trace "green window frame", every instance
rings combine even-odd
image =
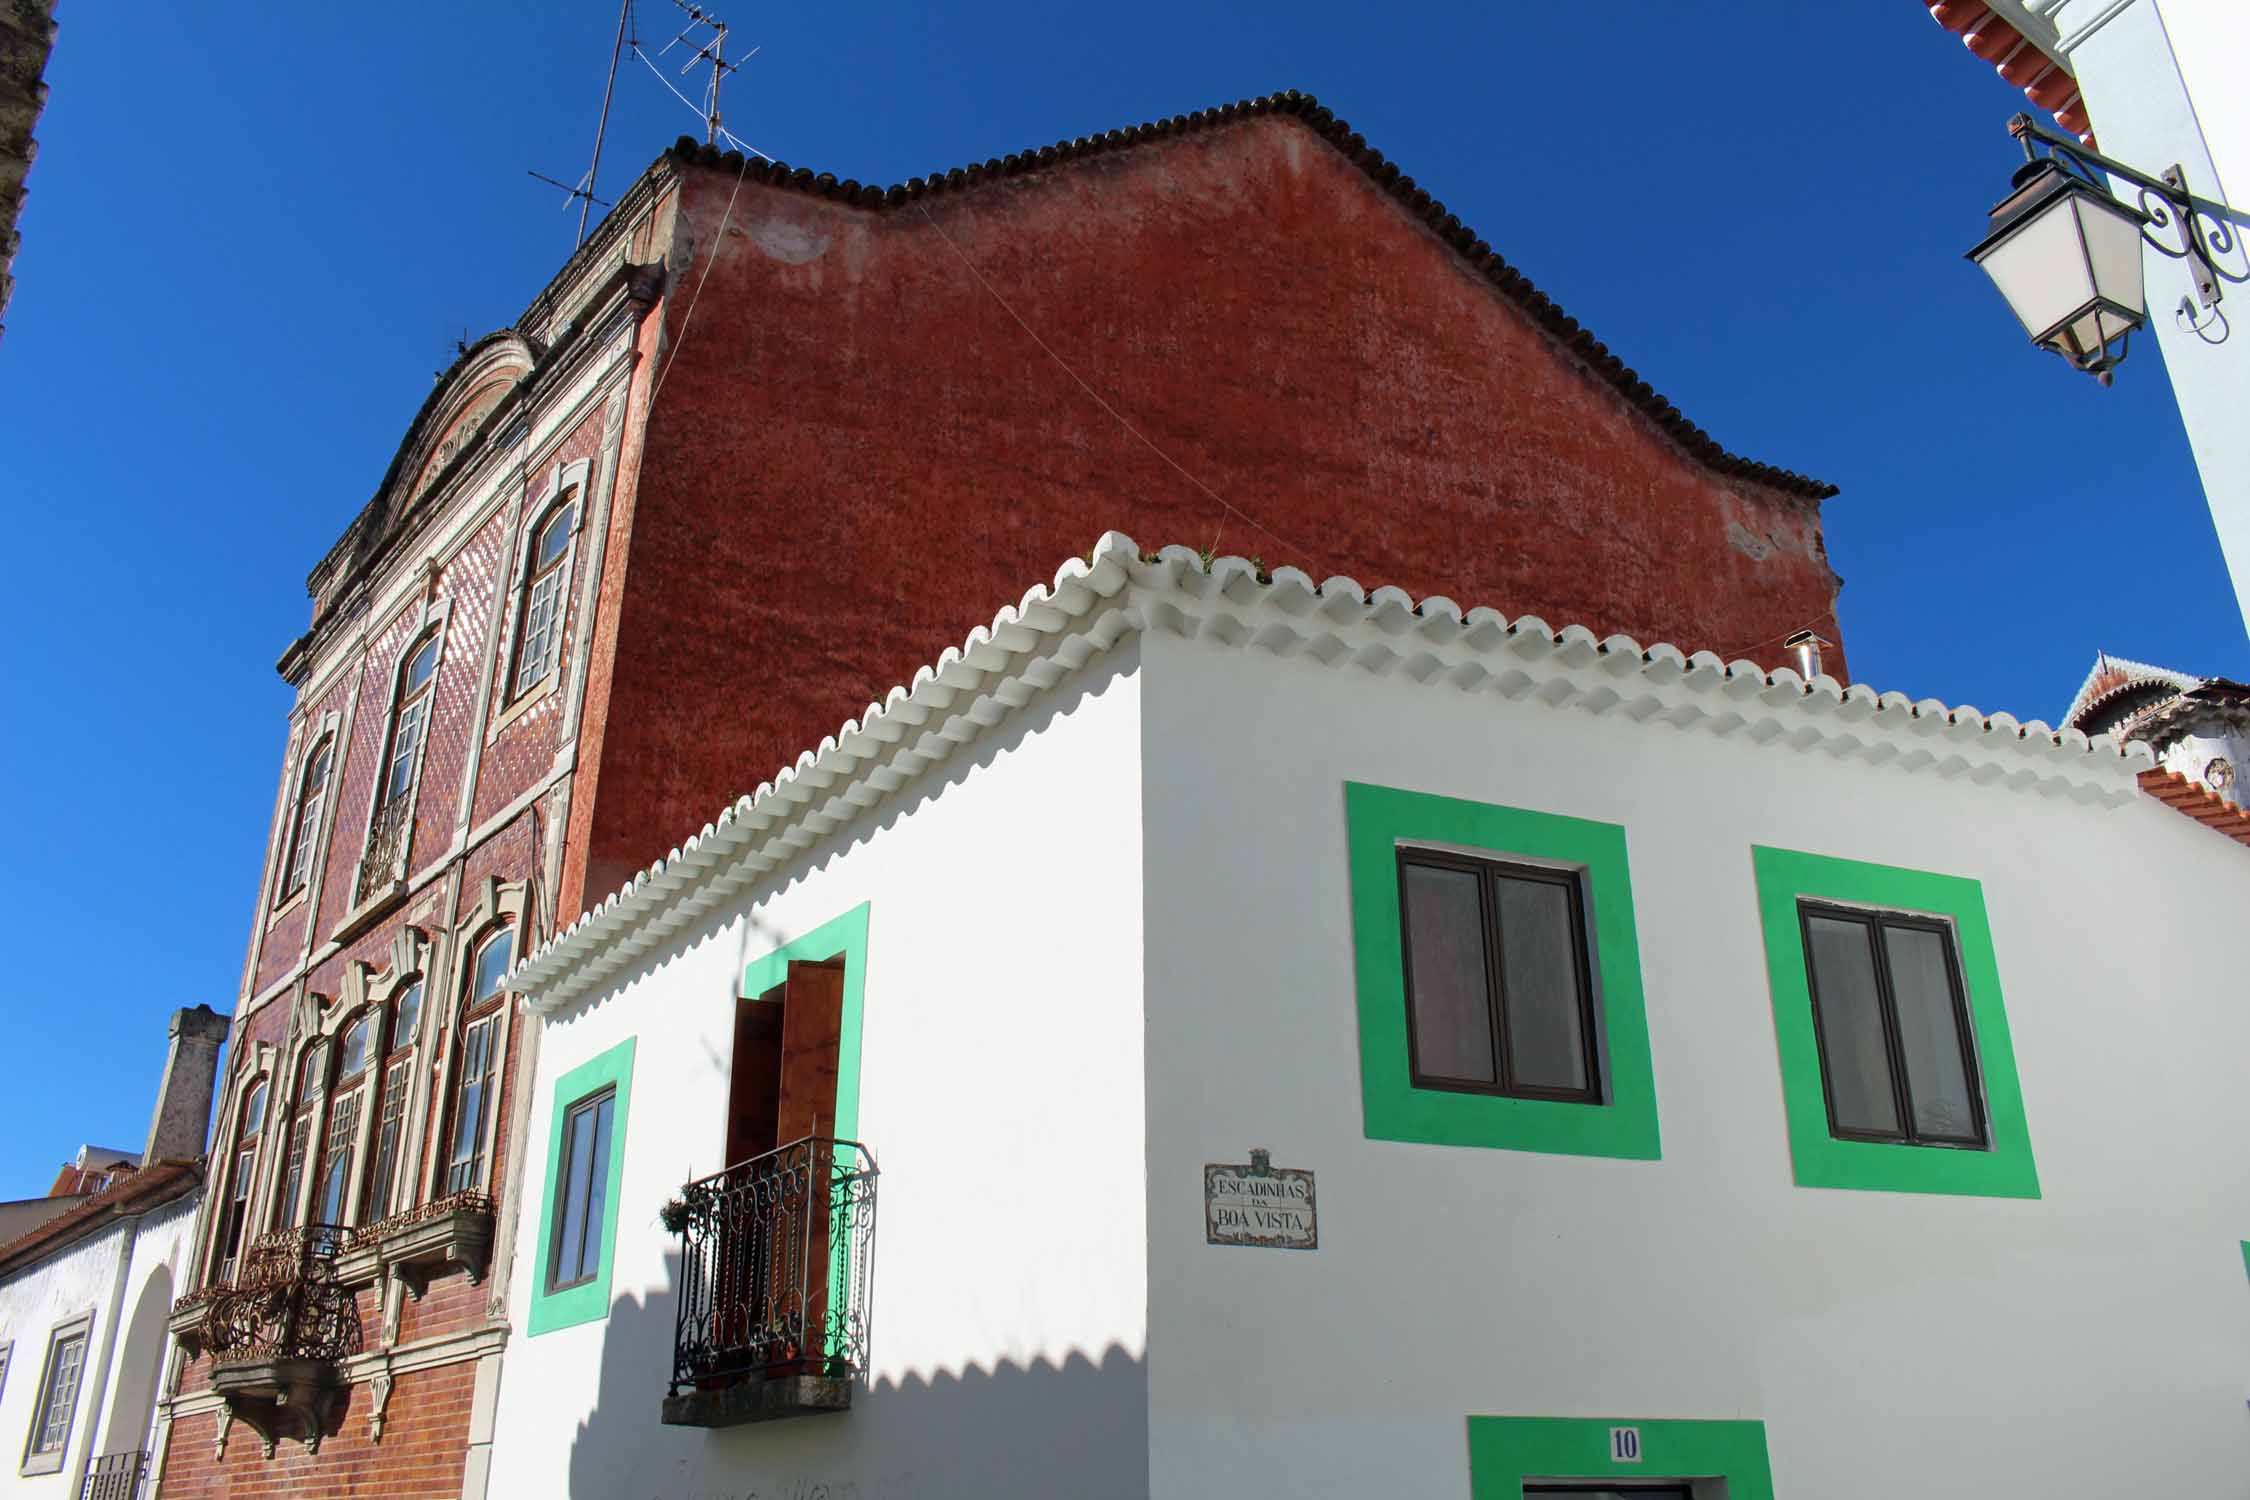
[[[1624,828],[1615,824],[1348,781],[1344,793],[1359,1028],[1364,1134],[1370,1139],[1654,1161],[1662,1156],[1652,1062]],[[1578,872],[1582,884],[1598,1043],[1595,1073],[1603,1085],[1600,1103],[1416,1087],[1411,1071],[1397,850],[1403,845],[1449,847],[1505,860],[1528,861]]]
[[[598,1320],[608,1316],[629,1116],[636,1038],[628,1038],[560,1076],[554,1084],[543,1213],[537,1224],[539,1251],[528,1325],[530,1337]],[[567,1125],[573,1109],[604,1091],[614,1093],[605,1190],[606,1213],[598,1235],[598,1262],[590,1275],[572,1285],[552,1290],[557,1219],[566,1187]]]
[[[1774,1493],[1763,1422],[1752,1420],[1693,1420],[1637,1418],[1557,1418],[1474,1416],[1468,1418],[1472,1500],[1522,1500],[1526,1483],[1579,1482],[1630,1484],[1724,1481],[1727,1500],[1773,1500]],[[1614,1458],[1619,1430],[1631,1430],[1640,1457],[1626,1462]]]
[[[1975,879],[1763,846],[1752,846],[1753,868],[1765,945],[1795,1183],[1805,1187],[2035,1199],[2041,1195],[1981,884]],[[1799,911],[1802,901],[1825,902],[1942,919],[1953,929],[1982,1086],[1988,1143],[1981,1147],[1840,1139],[1831,1132]]]
[[[746,961],[737,994],[742,998],[756,998],[786,981],[791,962],[822,962],[840,957],[845,961],[838,1049],[834,1137],[857,1140],[860,1084],[860,1061],[871,903],[864,902],[765,955]]]

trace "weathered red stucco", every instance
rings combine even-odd
[[[1810,624],[1837,636],[1817,499],[1718,471],[1690,453],[1309,126],[1274,113],[879,210],[749,180],[727,167],[686,165],[665,328],[636,480],[622,477],[610,558],[623,586],[605,591],[583,753],[598,757],[563,895],[566,913],[608,892],[1110,528],[1150,546],[1182,542],[1608,631],[1779,663],[1781,637]],[[1081,390],[1041,341],[1115,410]]]

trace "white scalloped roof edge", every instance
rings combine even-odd
[[[2136,774],[2154,762],[2146,746],[1888,692],[1697,652],[1518,617],[1385,587],[1369,592],[1348,576],[1318,581],[1291,567],[1262,578],[1252,561],[1168,547],[1149,561],[1132,538],[1110,531],[1092,548],[901,685],[588,912],[519,963],[510,982],[545,1012],[592,988],[860,813],[1135,631],[1156,631],[1548,705],[1691,729],[2083,802],[2118,804],[2137,796]]]

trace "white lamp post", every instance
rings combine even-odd
[[[2187,193],[2177,166],[2160,180],[2040,128],[2025,114],[2009,122],[2029,158],[2015,173],[2010,194],[1992,209],[1986,236],[1967,255],[1986,271],[2034,343],[2109,384],[2112,370],[2125,357],[2127,338],[2146,321],[2142,246],[2188,262],[2202,306],[2213,307],[2221,296],[2211,248],[2231,249],[2234,243],[2220,205],[2200,204]],[[2122,203],[2093,175],[2098,169],[2140,188],[2140,208]],[[2177,226],[2182,248],[2174,250],[2146,230]],[[2205,214],[2219,208],[2214,228],[2207,228]]]

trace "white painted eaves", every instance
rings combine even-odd
[[[786,863],[1134,632],[1154,631],[1453,689],[1741,739],[1755,744],[1968,781],[1998,791],[2115,805],[2137,796],[2136,774],[2153,763],[2147,747],[1894,694],[1756,665],[1566,626],[1430,598],[1282,569],[1263,582],[1251,561],[1229,556],[1210,562],[1179,546],[1146,559],[1131,539],[1113,531],[993,620],[750,795],[518,964],[510,983],[546,1014],[589,994]]]

